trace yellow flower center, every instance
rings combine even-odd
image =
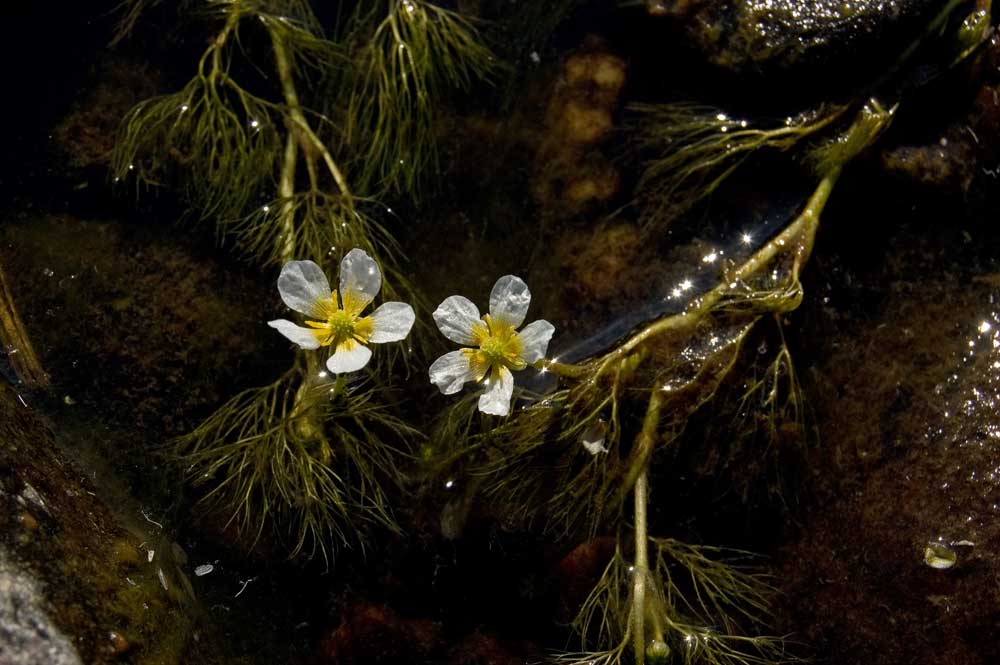
[[[355,330],[355,320],[350,314],[343,310],[339,310],[328,318],[327,326],[330,334],[336,341],[341,342],[354,336]]]
[[[468,358],[476,380],[481,382],[492,369],[494,377],[498,377],[502,367],[514,370],[521,370],[527,365],[521,356],[523,346],[518,334],[511,325],[494,319],[487,313],[482,321],[473,326],[472,334],[479,349],[463,349],[462,351]]]
[[[359,343],[366,344],[371,336],[374,328],[373,320],[369,317],[359,317],[360,311],[364,306],[358,307],[357,299],[351,297],[348,293],[344,293],[342,297],[344,308],[338,306],[337,292],[333,291],[329,300],[325,300],[321,305],[322,311],[327,317],[327,321],[305,321],[306,325],[315,329],[314,333],[322,346],[332,346],[336,349],[344,348],[349,350]]]

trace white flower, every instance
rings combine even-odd
[[[445,395],[457,393],[467,381],[485,382],[487,390],[479,399],[479,411],[493,415],[504,416],[509,413],[513,387],[513,376],[510,370],[519,370],[543,358],[554,330],[553,325],[544,320],[538,320],[524,327],[519,333],[516,329],[523,323],[530,301],[530,293],[524,281],[514,275],[507,275],[496,281],[490,296],[490,313],[481,317],[477,306],[462,296],[451,296],[443,301],[432,315],[442,333],[450,340],[474,348],[464,348],[442,355],[429,368],[430,381]]]
[[[407,337],[416,317],[411,306],[401,302],[385,302],[370,315],[362,317],[361,312],[371,303],[381,287],[381,272],[375,261],[364,251],[356,248],[347,253],[340,263],[339,291],[331,291],[329,283],[321,268],[312,261],[291,261],[284,265],[278,280],[278,289],[284,303],[292,309],[309,317],[304,328],[282,318],[267,323],[303,349],[317,349],[327,345],[335,350],[325,364],[331,373],[339,374],[357,371],[366,366],[372,356],[367,344],[399,341]]]

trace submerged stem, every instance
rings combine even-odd
[[[321,155],[342,196],[351,204],[352,198],[346,179],[327,148],[311,127],[305,117],[298,96],[292,72],[292,64],[286,48],[277,32],[272,30],[270,34],[276,63],[288,113],[289,129],[295,135],[297,129],[308,141],[309,146],[303,146],[308,154],[310,147]]]
[[[640,469],[634,483],[634,518],[635,552],[633,577],[632,612],[633,630],[632,634],[636,665],[640,665],[644,662],[645,650],[646,587],[649,577],[647,518],[648,493],[648,472],[649,460],[656,441],[662,401],[659,391],[652,391],[642,428],[636,441],[636,459]]]
[[[751,277],[795,241],[799,243],[797,264],[803,263],[811,251],[821,213],[839,176],[841,169],[836,168],[822,179],[799,216],[780,233],[734,271],[732,280],[742,280]],[[630,352],[651,338],[672,330],[689,329],[699,322],[729,291],[731,279],[719,284],[696,301],[694,306],[681,314],[663,318],[646,327],[608,355],[601,365],[607,365],[616,357]]]
[[[551,372],[559,376],[567,378],[577,378],[583,376],[587,371],[585,366],[561,363],[552,360],[542,359],[529,365],[538,371]]]
[[[1,267],[0,268],[0,346],[5,352],[18,379],[28,388],[46,388],[49,384],[49,378],[35,353],[23,324],[15,306],[13,298]]]
[[[622,491],[625,492],[645,474],[654,450],[657,439],[657,429],[660,419],[660,413],[663,400],[661,391],[656,389],[651,394],[641,430],[633,450],[630,455],[630,460],[628,466],[628,472],[622,480]],[[626,495],[620,498],[625,499]]]
[[[652,338],[669,331],[688,330],[702,320],[730,291],[732,282],[748,279],[757,273],[782,252],[793,245],[797,249],[793,266],[794,278],[811,253],[821,214],[844,166],[875,140],[892,119],[896,108],[885,109],[875,100],[871,100],[859,113],[851,127],[820,154],[816,161],[820,166],[821,180],[798,217],[776,236],[751,256],[726,279],[693,303],[692,307],[680,314],[668,316],[655,321],[601,359],[598,375],[610,368],[615,359],[630,352]]]
[[[337,374],[333,385],[330,390],[329,399],[332,401],[338,398],[343,393],[346,386],[345,374]]]
[[[279,196],[282,202],[280,218],[284,236],[281,242],[281,259],[284,264],[295,259],[296,254],[293,198],[297,153],[297,144],[290,127],[286,142],[279,184]]]
[[[633,576],[632,612],[633,632],[633,645],[636,665],[640,665],[644,662],[645,646],[646,584],[649,576],[647,522],[648,484],[647,470],[644,468],[637,479],[634,488],[634,498],[635,502],[634,513],[635,554]]]

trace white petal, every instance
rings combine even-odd
[[[554,332],[554,326],[546,320],[538,320],[526,326],[518,333],[522,346],[521,358],[528,363],[533,363],[545,357],[547,347]]]
[[[350,349],[339,348],[328,360],[326,364],[331,373],[340,374],[357,371],[365,367],[368,363],[372,354],[371,350],[367,347],[360,344],[356,344]]]
[[[339,287],[341,295],[348,294],[357,307],[355,314],[372,301],[379,291],[381,286],[381,272],[376,262],[363,250],[356,248],[350,251],[342,260],[340,266]]]
[[[281,319],[269,321],[268,325],[277,330],[283,335],[297,345],[305,349],[316,349],[320,347],[320,340],[316,330],[299,326],[288,320]]]
[[[326,276],[320,266],[310,260],[303,261],[290,261],[283,266],[277,283],[279,292],[283,301],[287,306],[296,311],[321,320],[326,318],[324,311],[318,304],[331,298],[331,289]]]
[[[479,310],[474,303],[462,296],[455,295],[445,299],[433,313],[433,317],[441,333],[450,340],[465,345],[477,345],[476,341],[472,334],[473,326],[481,322]]]
[[[529,307],[531,297],[530,292],[525,282],[518,277],[511,275],[507,275],[500,278],[493,287],[490,297],[490,313],[492,318],[500,320],[516,328],[523,322]]]
[[[374,329],[369,341],[373,343],[383,343],[403,340],[409,333],[415,320],[415,314],[413,309],[410,305],[400,302],[385,302],[374,311],[371,317],[373,321]]]
[[[499,380],[494,376],[490,377],[487,390],[479,399],[479,410],[484,413],[492,415],[505,416],[509,413],[513,387],[513,374],[505,367],[501,367]]]
[[[475,380],[475,376],[470,365],[468,357],[462,351],[458,350],[444,354],[433,362],[429,369],[430,381],[439,388],[442,394],[448,395],[457,393],[461,390],[464,384]]]

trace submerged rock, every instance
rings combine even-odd
[[[881,154],[881,162],[886,171],[913,186],[920,195],[933,197],[950,196],[974,209],[993,210],[995,206],[1000,159],[1000,37],[993,35],[967,69],[968,77],[959,79],[950,85],[932,86],[911,103],[910,108],[915,110],[909,126],[902,129],[897,145],[888,146]],[[955,112],[949,122],[928,123],[925,110],[941,99],[948,99]]]
[[[615,127],[615,114],[626,80],[626,61],[611,51],[601,39],[591,36],[581,48],[566,59],[546,109],[545,120],[545,138],[538,147],[535,157],[535,176],[532,186],[532,196],[542,209],[543,217],[553,221],[569,219],[601,210],[618,194],[621,177],[602,147],[609,139]]]
[[[810,293],[820,292],[805,314],[816,319],[802,333],[812,346],[822,346],[821,359],[807,373],[822,439],[810,463],[818,496],[804,520],[802,538],[788,547],[779,574],[786,613],[795,619],[786,627],[830,663],[993,665],[1000,657],[995,631],[1000,608],[995,582],[1000,574],[1000,450],[995,443],[1000,436],[1000,317],[995,267],[996,235],[956,215],[950,221],[956,228],[939,231],[904,220],[902,228],[881,243],[871,238],[874,268],[863,269],[856,232],[846,231],[853,263],[828,269]],[[855,209],[827,219],[829,229],[860,213]],[[832,259],[820,253],[816,263],[830,267]]]
[[[193,635],[193,615],[180,595],[169,592],[162,586],[162,569],[146,564],[136,556],[142,540],[121,526],[117,517],[98,496],[96,489],[66,458],[42,420],[10,386],[0,382],[0,662],[12,665],[43,663],[62,665],[84,662],[90,664],[120,662],[125,653],[133,663],[199,663],[211,658],[202,647],[200,655],[188,652],[188,641]]]
[[[31,576],[12,563],[0,544],[0,653],[6,665],[34,665],[42,662],[51,665],[77,665],[82,663],[77,652],[58,626],[54,624],[45,607],[47,603],[44,597],[39,591],[37,582]]]
[[[274,299],[252,276],[225,263],[204,249],[204,237],[177,238],[176,232],[151,224],[140,228],[116,221],[97,221],[62,215],[24,215],[24,221],[0,228],[0,252],[12,294],[30,338],[63,403],[79,412],[89,411],[125,421],[145,431],[174,435],[192,429],[199,416],[240,388],[256,383],[255,371],[280,366],[284,346],[268,333],[262,309]]]
[[[678,20],[687,36],[708,62],[741,75],[782,76],[792,72],[817,76],[824,70],[836,69],[853,77],[880,71],[880,66],[892,62],[941,7],[942,3],[931,0],[725,0],[662,0],[650,3],[650,12],[655,15],[666,15]],[[863,64],[860,73],[852,68],[851,64]]]
[[[422,619],[410,619],[402,617],[390,608],[377,606],[372,604],[357,603],[350,606],[344,614],[343,623],[324,638],[319,649],[317,662],[341,665],[371,663],[404,663],[427,662],[440,653],[443,645],[441,625]]]

